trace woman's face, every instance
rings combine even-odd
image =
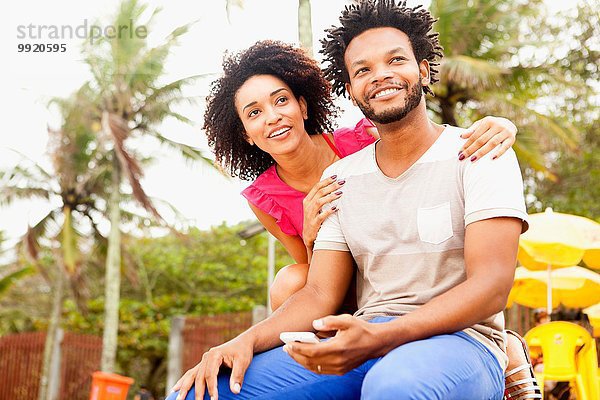
[[[238,90],[235,97],[235,108],[243,124],[249,143],[272,155],[285,154],[296,149],[300,140],[305,139],[307,134],[304,127],[304,121],[307,117],[307,108],[306,101],[301,97],[297,99],[288,85],[276,76],[270,75],[255,75],[247,80]]]

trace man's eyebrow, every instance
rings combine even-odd
[[[385,54],[390,55],[397,53],[404,53],[407,51],[405,47],[401,46],[398,46],[398,47],[391,49]]]
[[[351,63],[350,67],[353,69],[357,67],[366,63],[366,60],[362,59],[360,59]]]
[[[285,90],[287,89],[283,87],[278,89],[270,93],[270,97],[271,97],[280,92]],[[255,101],[252,102],[243,107],[242,112],[247,108],[252,106],[258,103]]]

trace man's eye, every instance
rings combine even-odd
[[[361,68],[355,71],[355,76],[356,76],[363,73],[368,71],[368,68],[364,67],[362,68]]]
[[[403,57],[397,56],[399,57],[393,57],[391,60],[391,62],[401,62],[407,60]]]

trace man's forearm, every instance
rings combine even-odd
[[[252,327],[241,335],[245,339],[250,340],[253,344],[255,353],[265,351],[278,346],[282,344],[279,338],[279,334],[284,331],[313,331],[312,322],[314,320],[335,312],[338,306],[330,302],[325,301],[319,292],[313,286],[307,285],[292,296],[267,319]]]
[[[268,318],[245,332],[238,337],[251,341],[255,352],[261,352],[280,345],[279,334],[284,331],[313,331],[312,321],[335,312],[341,305],[353,275],[353,267],[352,258],[349,252],[326,250],[320,250],[313,253],[313,257],[309,271],[306,285],[299,291],[293,295]]]

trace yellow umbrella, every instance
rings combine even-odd
[[[555,268],[576,265],[583,259],[589,267],[600,269],[600,224],[590,219],[579,216],[554,212],[548,207],[545,212],[529,215],[530,226],[528,231],[521,235],[519,246],[519,253],[518,257],[521,264],[531,270],[546,270],[549,264]]]
[[[580,216],[553,212],[550,207],[543,213],[534,214],[529,216],[530,227],[528,231],[521,235],[518,254],[519,263],[531,270],[547,270],[547,282],[549,279],[551,284],[547,286],[547,305],[548,315],[552,310],[552,282],[550,278],[552,268],[562,268],[578,264],[583,259],[589,267],[600,268],[600,225],[594,221]]]
[[[590,322],[593,328],[593,332],[595,337],[600,337],[600,303],[589,307],[582,311],[587,315]]]
[[[600,224],[597,223],[586,218],[586,222],[581,224],[582,232],[584,236],[588,243],[588,248],[584,254],[583,260],[588,267],[596,269],[600,269]]]
[[[580,266],[562,268],[551,272],[552,309],[561,304],[567,307],[578,308],[587,307],[600,302],[600,275]],[[532,308],[539,308],[547,305],[547,273],[543,271],[530,271],[523,267],[518,267],[515,272],[515,280],[509,296],[508,306],[514,302]]]

